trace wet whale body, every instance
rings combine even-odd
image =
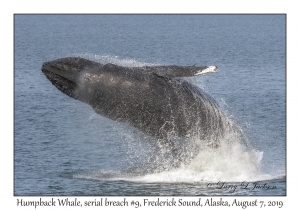
[[[105,65],[79,57],[68,57],[43,63],[42,71],[51,82],[55,86],[62,92],[71,97],[91,105],[95,112],[110,119],[127,123],[138,129],[148,135],[153,136],[169,146],[175,155],[179,157],[177,150],[170,137],[171,136],[190,138],[196,137],[204,141],[208,142],[213,146],[217,146],[224,135],[226,130],[230,124],[227,118],[214,99],[198,87],[186,81],[183,77],[189,77],[209,72],[213,72],[217,70],[217,66],[206,66],[202,67],[196,66],[159,66],[125,67],[116,65],[109,63]]]

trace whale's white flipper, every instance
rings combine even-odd
[[[171,77],[171,78],[176,77],[190,77],[194,76],[211,72],[216,72],[218,68],[218,67],[214,65],[212,66],[178,66],[172,65],[174,66],[147,66],[143,67],[144,70],[155,73],[160,76]]]
[[[194,74],[195,76],[198,75],[207,73],[212,72],[216,72],[218,68],[217,66],[208,66],[207,68],[199,70],[199,71]]]

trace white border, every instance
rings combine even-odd
[[[1,40],[1,82],[0,86],[1,100],[1,131],[2,131],[0,144],[1,164],[1,199],[0,203],[1,209],[7,209],[12,207],[16,207],[16,199],[21,197],[13,197],[13,118],[13,32],[13,14],[18,13],[276,13],[287,14],[287,91],[287,158],[288,162],[287,167],[287,197],[275,197],[274,200],[284,200],[284,205],[282,209],[289,209],[298,205],[298,192],[299,158],[298,154],[299,144],[298,132],[299,128],[298,120],[299,116],[299,72],[298,66],[299,54],[299,14],[296,3],[277,1],[263,1],[259,0],[245,1],[236,0],[230,1],[215,0],[209,1],[191,1],[187,0],[183,1],[167,1],[163,2],[160,0],[142,1],[134,0],[125,1],[119,0],[94,1],[87,0],[83,1],[61,1],[56,0],[48,1],[41,1],[33,0],[23,1],[6,1],[2,2],[0,12]],[[273,197],[257,197],[261,199],[269,200]],[[225,197],[231,201],[232,197]]]

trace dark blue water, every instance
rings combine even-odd
[[[286,53],[286,20],[284,15],[14,15],[14,185],[14,195],[183,195],[286,195]],[[178,168],[155,171],[156,165],[152,162],[155,158],[155,149],[149,148],[148,137],[126,125],[114,122],[94,113],[90,106],[66,96],[54,87],[41,72],[42,62],[74,55],[83,57],[100,62],[131,66],[141,66],[146,64],[173,65],[216,65],[220,67],[218,72],[198,76],[189,80],[214,97],[228,114],[242,129],[252,148],[247,151],[242,151],[238,148],[231,148],[227,151],[203,151],[196,155],[194,160]],[[207,184],[222,182],[239,185],[243,182],[257,182],[275,187],[275,189],[264,189],[246,190],[239,188],[233,192],[225,189],[219,189]],[[157,157],[161,167],[168,164],[161,157]]]

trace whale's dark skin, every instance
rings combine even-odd
[[[189,138],[196,137],[205,141],[210,141],[212,145],[217,145],[224,134],[226,128],[229,124],[226,117],[219,107],[214,99],[200,89],[180,77],[188,77],[200,74],[208,69],[216,72],[217,66],[205,67],[189,66],[185,67],[175,66],[155,66],[133,67],[124,67],[111,64],[105,65],[81,58],[75,57],[68,57],[49,62],[45,62],[42,67],[42,71],[51,82],[61,91],[71,97],[91,105],[95,111],[97,113],[113,120],[125,122],[137,128],[146,134],[153,136],[170,146],[175,155],[179,157],[176,149],[170,138],[171,135]]]

